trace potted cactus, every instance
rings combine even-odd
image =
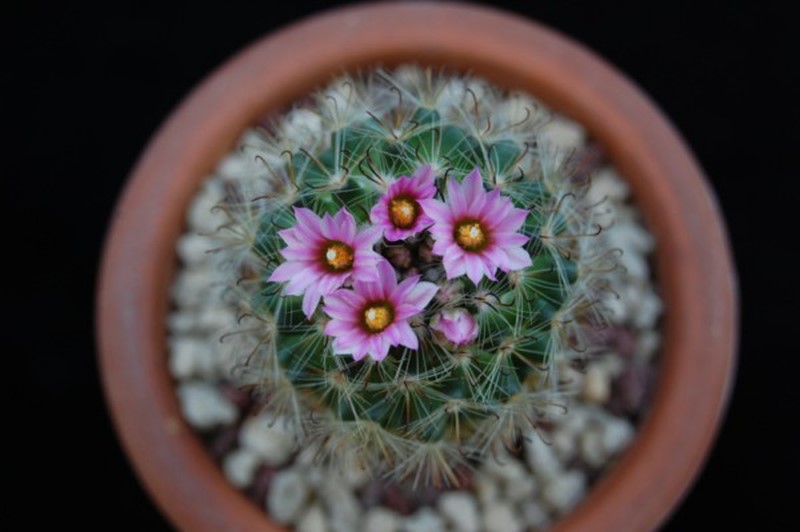
[[[586,125],[625,174],[659,244],[657,264],[667,306],[664,366],[653,410],[634,448],[565,524],[598,528],[652,528],[677,500],[707,449],[724,397],[731,364],[734,319],[730,267],[724,237],[696,167],[671,130],[638,92],[584,51],[541,28],[483,8],[413,4],[354,8],[310,21],[250,49],[202,86],[163,129],[137,168],[109,240],[100,292],[100,338],[107,391],[123,438],[146,483],[176,524],[193,528],[265,527],[268,523],[243,497],[221,482],[221,476],[180,418],[164,361],[167,290],[184,211],[196,187],[249,125],[305,96],[345,68],[351,79],[315,107],[322,125],[299,137],[262,137],[253,148],[263,172],[230,188],[221,210],[230,218],[220,232],[220,251],[232,280],[228,294],[243,319],[235,336],[246,382],[262,393],[271,409],[292,419],[332,463],[419,484],[459,484],[466,467],[500,443],[513,448],[554,401],[559,357],[587,351],[589,332],[602,326],[601,298],[611,253],[596,230],[594,204],[583,200],[588,180],[537,142],[535,117],[485,104],[493,98],[450,94],[465,69],[474,71],[507,90],[525,90]],[[423,66],[418,84],[396,80],[393,66],[410,62]],[[643,482],[656,476],[662,480],[628,515]],[[686,432],[687,406],[704,431]],[[684,393],[702,385],[710,392],[698,400]],[[661,461],[678,446],[670,464]]]
[[[216,253],[224,263],[233,259],[230,278],[243,329],[228,340],[241,357],[251,385],[263,392],[268,408],[320,442],[332,462],[426,484],[458,484],[458,469],[499,442],[513,448],[556,398],[558,358],[586,351],[575,344],[602,325],[601,292],[609,283],[602,275],[613,270],[613,253],[594,226],[597,206],[583,199],[590,180],[572,173],[552,147],[536,144],[541,123],[519,99],[510,107],[506,99],[488,92],[478,99],[463,76],[406,66],[394,74],[381,70],[340,80],[319,94],[316,102],[244,143],[245,158],[261,164],[230,183]],[[298,116],[314,122],[300,134],[292,134]],[[464,101],[476,105],[465,113]]]

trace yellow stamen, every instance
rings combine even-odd
[[[416,220],[419,213],[419,205],[414,199],[407,197],[399,196],[391,199],[389,206],[389,216],[392,223],[397,227],[404,229],[411,227]]]
[[[364,311],[364,323],[370,332],[379,332],[384,330],[392,323],[393,315],[392,311],[385,302],[380,304],[370,305]]]
[[[464,249],[470,251],[476,251],[482,249],[486,244],[487,239],[485,230],[479,221],[466,221],[456,225],[455,230],[455,241]]]
[[[335,271],[344,271],[349,269],[353,266],[354,256],[353,249],[349,246],[341,242],[331,241],[325,249],[323,257],[325,263],[328,269]]]

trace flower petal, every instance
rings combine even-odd
[[[352,355],[354,360],[358,361],[362,359],[369,353],[370,347],[370,338],[365,335],[361,342],[355,345],[352,351]]]
[[[383,228],[379,226],[370,226],[357,234],[352,241],[347,243],[357,249],[369,249],[371,250],[376,243],[382,236]]]
[[[465,266],[465,270],[468,278],[477,286],[484,274],[484,265],[479,256],[473,253],[465,253],[463,259],[462,259]]]
[[[488,259],[493,267],[492,271],[498,267],[504,271],[509,271],[509,259],[507,254],[504,249],[498,246],[493,246],[482,251],[482,254],[485,259]]]
[[[309,209],[300,207],[294,207],[294,213],[298,223],[293,227],[302,232],[304,236],[312,235],[312,237],[321,234],[321,229],[322,221],[314,212]]]
[[[379,276],[379,283],[382,288],[383,297],[388,297],[397,289],[397,275],[392,265],[387,260],[383,260],[377,264],[377,269]]]
[[[352,242],[355,238],[357,230],[355,220],[351,213],[346,208],[341,208],[334,217],[334,222],[337,227],[337,234],[341,236],[338,239],[344,242]]]
[[[419,282],[415,287],[411,289],[405,299],[404,303],[410,304],[422,310],[428,305],[435,295],[439,288],[436,284],[429,282]]]
[[[455,244],[451,244],[447,249],[443,257],[443,265],[445,269],[447,279],[452,279],[458,277],[466,272],[466,264],[463,258],[465,254],[464,250]]]
[[[520,233],[502,232],[504,233],[493,233],[493,241],[496,247],[504,247],[521,246],[527,243],[530,237]]]
[[[280,250],[281,255],[288,261],[304,261],[308,262],[318,260],[320,254],[319,250],[314,247],[316,246],[294,246],[290,245],[290,246]]]
[[[366,302],[366,300],[362,294],[354,290],[341,289],[325,297],[327,302],[331,302],[335,305],[340,306],[346,306],[357,309],[363,306]]]
[[[462,190],[468,205],[474,205],[476,200],[480,197],[486,195],[486,192],[483,185],[483,179],[477,166],[465,177],[462,183]]]
[[[298,264],[295,262],[284,262],[277,267],[272,273],[268,279],[271,282],[281,282],[289,280],[298,273]]]
[[[399,344],[413,350],[419,350],[419,341],[417,336],[408,322],[402,322],[397,324],[397,328],[400,338]]]
[[[509,269],[503,271],[514,271],[522,269],[532,265],[532,260],[530,254],[524,248],[519,247],[515,248],[505,248],[504,250],[509,258]]]
[[[305,313],[306,318],[310,320],[316,309],[321,298],[321,295],[317,288],[313,283],[307,287],[303,297],[302,308],[304,315]]]
[[[376,361],[381,361],[387,356],[390,346],[387,338],[382,334],[374,334],[369,337],[368,342],[364,342],[364,349],[371,358]]]
[[[460,185],[454,177],[448,178],[446,187],[447,191],[447,202],[454,217],[459,218],[463,216],[467,211],[468,203],[461,184]]]
[[[508,232],[517,231],[524,223],[528,215],[528,211],[524,209],[512,208],[502,220],[498,223],[498,227],[502,227],[503,230]]]
[[[325,324],[324,333],[327,335],[337,337],[341,346],[344,338],[351,339],[355,328],[353,323],[344,321],[338,319],[334,319]],[[329,306],[325,306],[324,309],[326,313],[331,314]]]
[[[324,273],[320,279],[317,288],[324,297],[330,294],[342,286],[350,275],[347,273]]]
[[[404,301],[411,290],[416,286],[418,282],[422,275],[415,275],[407,278],[400,282],[397,287],[391,295],[391,299],[395,301]]]
[[[417,201],[422,208],[424,213],[432,219],[435,223],[452,222],[453,216],[451,209],[448,205],[441,201],[433,199],[425,199]]]

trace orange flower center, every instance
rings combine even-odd
[[[390,201],[389,206],[389,217],[394,226],[402,229],[406,229],[411,227],[417,219],[419,212],[419,205],[417,201],[412,198],[405,196],[397,196]]]
[[[393,322],[393,309],[388,303],[384,302],[370,304],[363,310],[363,324],[369,332],[376,333],[383,331]]]
[[[336,241],[329,241],[323,252],[323,262],[329,271],[340,272],[348,270],[352,267],[354,260],[354,253],[353,248],[342,242]]]
[[[479,251],[485,247],[488,242],[487,233],[484,227],[479,221],[473,220],[466,220],[456,224],[454,231],[454,237],[459,246],[468,251]]]

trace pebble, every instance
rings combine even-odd
[[[322,135],[322,120],[319,114],[313,112],[308,109],[294,109],[287,117],[284,129],[284,133],[286,141],[297,146],[313,144],[319,141]]]
[[[228,332],[234,329],[236,324],[236,319],[234,314],[231,310],[220,307],[206,307],[197,315],[197,326],[203,330],[215,333],[214,343],[218,345],[220,334],[215,334],[223,331]]]
[[[172,286],[171,296],[174,303],[181,308],[197,308],[208,302],[217,303],[210,296],[212,283],[210,273],[205,269],[184,269],[178,273]]]
[[[625,254],[642,256],[640,255],[651,252],[655,246],[655,242],[653,236],[640,225],[633,220],[625,220],[619,222],[609,229],[607,236],[613,239],[613,245],[625,250]]]
[[[303,512],[303,514],[296,526],[296,532],[325,532],[328,530],[326,517],[323,510],[319,504],[313,504],[310,508]]]
[[[396,513],[379,506],[369,509],[363,518],[361,532],[398,532],[400,525],[401,519]]]
[[[537,492],[538,486],[535,478],[526,471],[523,475],[507,481],[505,492],[505,499],[514,503],[524,501],[532,497]]]
[[[208,180],[200,190],[190,205],[187,216],[187,220],[190,227],[195,231],[199,233],[209,235],[215,233],[217,228],[226,223],[227,217],[223,212],[215,208],[223,199],[225,195],[222,185],[218,181]]]
[[[641,299],[636,312],[633,317],[633,322],[638,328],[643,329],[653,328],[661,315],[663,310],[663,303],[659,297],[652,293],[646,292]]]
[[[558,424],[558,428],[567,432],[571,435],[574,436],[583,431],[592,418],[593,414],[592,410],[581,404],[571,404],[566,416],[561,419]]]
[[[243,448],[239,448],[227,455],[222,462],[222,469],[227,479],[235,486],[239,488],[244,488],[251,485],[260,462],[258,455],[248,449]]]
[[[457,532],[477,532],[479,528],[479,523],[478,504],[474,496],[468,492],[456,491],[451,491],[443,493],[437,502],[438,509],[441,514]]]
[[[592,182],[587,201],[591,204],[597,203],[605,198],[612,201],[618,202],[622,202],[628,197],[630,192],[628,184],[622,179],[612,167],[608,166],[600,169],[592,176]]]
[[[601,304],[605,311],[605,317],[611,322],[615,324],[622,324],[626,322],[631,312],[629,302],[623,294],[616,294],[609,292],[601,296]]]
[[[556,510],[560,512],[565,512],[572,508],[583,497],[586,487],[586,477],[584,473],[577,470],[573,470],[561,475],[552,478],[543,491],[543,498],[548,503]]]
[[[403,532],[441,532],[445,527],[443,518],[436,512],[430,508],[424,507],[411,516],[405,519],[402,528]]]
[[[531,98],[525,94],[517,93],[511,95],[497,106],[494,114],[500,118],[500,124],[504,126],[519,124],[523,124],[528,125],[539,118],[537,111],[538,104]]]
[[[647,282],[650,274],[650,269],[646,259],[643,255],[630,248],[626,248],[619,246],[626,250],[617,260],[619,265],[624,268],[624,282],[629,283],[634,281]],[[636,299],[641,295],[642,290],[634,287]]]
[[[309,487],[300,473],[292,469],[279,471],[272,480],[267,498],[267,510],[272,519],[283,524],[295,523],[300,517],[310,493]]]
[[[240,445],[250,449],[260,456],[267,465],[278,466],[288,461],[295,449],[295,434],[286,424],[283,418],[274,418],[268,414],[263,414],[249,418],[243,423],[240,433]]]
[[[185,265],[192,267],[200,267],[210,262],[211,254],[207,252],[214,247],[212,241],[207,237],[194,234],[185,234],[179,238],[176,247],[178,256]]]
[[[329,516],[329,525],[332,530],[338,532],[351,532],[358,529],[359,522],[361,517],[362,508],[353,491],[345,488],[333,478],[328,477],[326,481],[320,488],[319,493],[323,500]]]
[[[226,158],[219,167],[218,172],[223,181],[235,182],[241,186],[246,183],[254,183],[259,176],[263,176],[266,172],[264,166],[255,159],[253,147],[245,151],[234,154]],[[266,152],[260,151],[258,155],[266,160],[268,164],[274,164],[277,168],[281,164],[281,160]],[[262,141],[251,135],[250,142],[257,144]]]
[[[654,330],[645,330],[641,331],[637,341],[635,355],[639,363],[647,363],[651,361],[657,352],[661,342],[661,337],[658,331]]]
[[[179,384],[177,392],[184,417],[191,426],[201,430],[206,430],[214,427],[233,423],[238,418],[238,410],[214,385],[208,382],[189,381]]]
[[[484,526],[485,530],[493,532],[521,532],[525,527],[515,513],[513,507],[509,504],[499,502],[485,509],[483,517]]]
[[[541,132],[542,138],[549,144],[559,149],[559,159],[573,150],[577,150],[585,144],[585,131],[580,125],[568,119],[557,117],[552,120],[543,126]]]
[[[631,442],[635,434],[635,429],[627,419],[613,417],[609,416],[604,428],[602,436],[602,445],[607,455],[611,456],[616,454],[625,449]]]
[[[519,479],[529,475],[520,462],[506,451],[501,448],[488,455],[483,464],[482,470],[503,482],[507,482]]]
[[[608,401],[611,393],[611,378],[605,366],[600,364],[592,364],[587,368],[583,387],[583,397],[588,401],[595,404],[603,404]]]
[[[551,445],[548,445],[537,432],[530,430],[525,437],[525,453],[528,464],[534,474],[541,476],[542,479],[551,479],[558,476],[561,472],[562,466]]]
[[[176,335],[190,335],[197,327],[197,310],[191,310],[189,311],[182,309],[170,313],[167,319],[167,326],[170,332]]]
[[[523,524],[527,527],[534,527],[538,528],[546,525],[549,519],[546,511],[540,503],[535,501],[529,501],[521,506],[521,517]]]
[[[580,439],[580,444],[581,458],[589,465],[594,468],[599,468],[604,464],[608,456],[603,443],[603,433],[601,429],[597,427],[594,427],[582,433]]]
[[[577,436],[570,431],[560,427],[551,433],[550,437],[553,450],[558,458],[562,463],[566,463],[573,459],[577,452]]]
[[[499,497],[499,486],[494,478],[485,474],[480,473],[476,473],[473,479],[474,485],[478,499],[484,507],[490,507]]]
[[[203,377],[207,379],[212,379],[217,376],[218,363],[213,350],[207,341],[189,337],[178,337],[170,342],[169,368],[173,376],[178,379],[188,379],[194,377]]]
[[[467,87],[463,80],[457,79],[446,85],[442,91],[438,99],[438,103],[442,105],[458,108],[462,108],[463,102],[467,94]]]

